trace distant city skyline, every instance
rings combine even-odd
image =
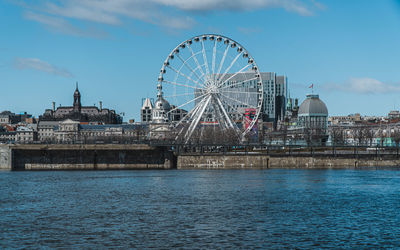
[[[165,58],[176,45],[193,36],[205,33],[216,33],[228,36],[242,44],[253,56],[262,72],[275,72],[288,77],[288,84],[291,97],[298,97],[301,104],[310,90],[309,86],[314,83],[314,90],[326,104],[330,115],[345,115],[355,113],[363,115],[387,115],[391,109],[399,109],[400,77],[399,63],[400,53],[400,1],[391,0],[381,1],[365,1],[357,0],[342,2],[331,0],[234,1],[220,0],[199,2],[194,0],[178,1],[97,1],[91,0],[45,1],[32,2],[26,1],[0,0],[0,73],[1,77],[0,110],[9,110],[16,113],[25,111],[37,116],[52,107],[53,100],[58,105],[68,106],[72,104],[75,83],[79,82],[83,105],[97,105],[100,100],[109,108],[125,114],[124,121],[131,119],[140,120],[140,108],[144,97],[156,98],[158,73]]]

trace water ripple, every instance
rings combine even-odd
[[[349,170],[296,170],[204,171],[98,171],[46,172],[0,172],[0,248],[163,248],[319,248],[325,247],[340,248],[355,248],[400,247],[400,216],[398,212],[400,208],[400,171],[390,170],[369,171]]]

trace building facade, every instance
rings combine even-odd
[[[4,111],[0,113],[0,124],[16,124],[20,122],[24,122],[28,119],[33,119],[31,114],[27,114],[26,112],[20,114],[16,114],[9,111]]]
[[[56,108],[53,101],[53,108],[45,110],[44,114],[39,117],[39,121],[62,121],[68,119],[85,123],[98,124],[122,124],[122,117],[113,110],[107,109],[102,107],[102,101],[99,102],[99,107],[93,106],[82,106],[81,101],[81,95],[78,88],[78,85],[76,85],[76,89],[73,96],[73,106],[61,106]]]
[[[324,102],[319,99],[319,94],[308,94],[306,99],[302,103],[299,108],[298,115],[298,122],[297,126],[300,128],[305,140],[308,144],[312,144],[321,145],[325,144],[328,138],[328,110]]]
[[[181,109],[174,105],[170,105],[170,103],[163,97],[162,86],[161,84],[157,84],[157,99],[153,104],[152,99],[148,98],[144,99],[140,112],[141,114],[141,123],[155,123],[159,124],[179,121],[187,114],[187,110]]]
[[[141,113],[141,122],[145,123],[149,123],[152,121],[152,117],[153,103],[151,99],[149,98],[145,98],[142,104]]]

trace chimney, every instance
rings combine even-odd
[[[101,113],[102,111],[102,101],[99,101],[99,107]]]
[[[53,108],[53,112],[55,112],[55,102],[54,101],[52,102]]]

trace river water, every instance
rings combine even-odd
[[[0,172],[0,248],[31,248],[35,247],[64,248],[169,248],[295,248],[326,247],[345,248],[382,247],[400,247],[400,171],[393,170],[281,170],[217,170],[125,171],[88,171]]]

